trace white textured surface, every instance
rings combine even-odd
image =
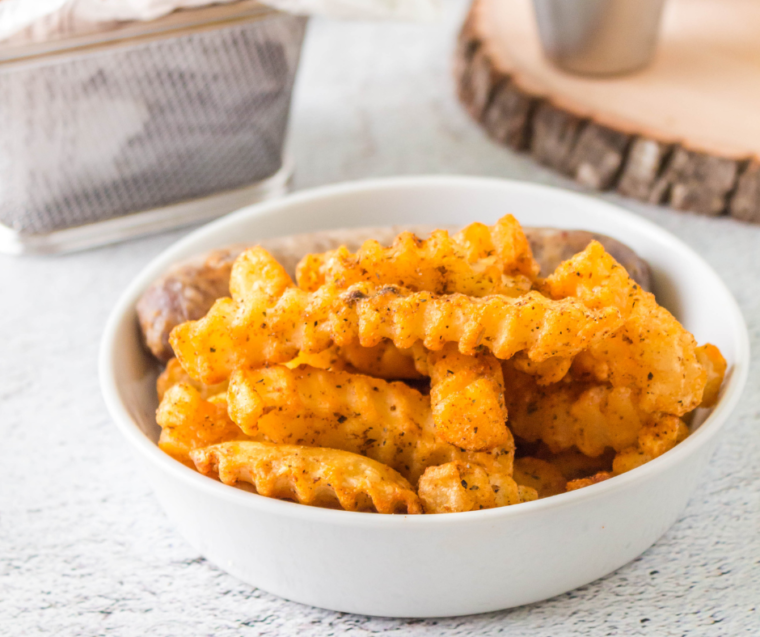
[[[0,258],[0,450],[0,635],[150,635],[154,637],[285,635],[321,636],[385,634],[419,636],[490,635],[531,636],[664,635],[687,636],[760,635],[760,357],[760,229],[725,219],[707,219],[633,204],[608,196],[671,230],[704,255],[732,289],[748,320],[755,355],[747,390],[706,475],[682,519],[644,556],[604,579],[553,600],[505,612],[467,618],[415,621],[348,616],[304,607],[247,587],[204,561],[176,535],[154,499],[131,452],[109,420],[99,394],[96,373],[97,344],[108,312],[125,285],[148,260],[184,233],[178,232],[58,259]],[[453,97],[449,69],[453,35],[465,4],[450,2],[447,24],[434,26],[314,22],[308,39],[294,111],[292,140],[298,167],[297,188],[363,177],[404,173],[465,173],[520,178],[563,185],[571,184],[488,142],[460,109]]]

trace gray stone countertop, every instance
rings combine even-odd
[[[0,258],[0,451],[0,636],[16,637],[38,635],[148,635],[155,637],[286,635],[318,636],[394,634],[421,637],[465,635],[556,636],[638,635],[715,636],[760,635],[760,252],[760,229],[726,219],[709,219],[629,202],[613,195],[600,195],[669,229],[705,257],[732,290],[746,317],[755,353],[748,387],[693,498],[680,520],[644,555],[606,578],[554,599],[513,610],[463,618],[410,621],[346,615],[293,604],[243,584],[205,561],[175,533],[153,496],[134,455],[111,422],[99,393],[96,364],[99,340],[108,313],[124,287],[148,261],[188,231],[183,230],[59,258]],[[383,175],[437,173],[488,175],[573,187],[571,183],[491,143],[467,117],[454,98],[450,70],[453,39],[466,7],[463,1],[447,0],[444,23],[428,25],[311,21],[293,108],[291,144],[297,164],[296,188]]]

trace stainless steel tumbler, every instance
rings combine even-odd
[[[558,67],[570,72],[587,75],[612,75],[628,73],[646,66],[651,60],[655,52],[664,0],[533,0],[541,41],[546,54]]]

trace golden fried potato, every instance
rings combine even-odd
[[[540,386],[532,376],[518,371],[508,361],[503,364],[506,403],[509,414],[508,424],[513,433],[529,442],[542,441],[555,453],[575,447],[588,456],[600,456],[608,446],[619,451],[635,443],[639,432],[647,417],[639,408],[637,395],[629,388],[616,388],[598,384],[594,385],[575,382],[562,382],[547,386]]]
[[[205,399],[215,395],[221,394],[226,392],[228,384],[226,381],[221,383],[209,386],[199,382],[190,377],[184,370],[179,362],[175,357],[168,361],[165,369],[158,377],[156,386],[159,402],[162,400],[166,392],[172,387],[180,383],[184,383],[192,386],[200,392],[201,397]]]
[[[532,360],[540,361],[556,356],[571,357],[617,329],[622,321],[616,308],[590,309],[575,299],[551,300],[534,291],[516,299],[497,295],[476,299],[462,295],[435,296],[427,292],[414,292],[396,287],[359,283],[344,292],[328,284],[311,294],[294,287],[286,288],[279,297],[270,294],[271,290],[254,288],[243,298],[219,299],[203,319],[182,324],[173,329],[170,339],[173,348],[184,369],[195,379],[208,384],[223,382],[236,367],[288,362],[300,352],[317,353],[335,344],[342,347],[358,341],[363,347],[374,347],[387,338],[400,348],[409,348],[420,339],[428,349],[438,350],[448,342],[457,342],[462,353],[473,354],[480,348],[486,348],[499,358],[508,358],[524,350]],[[233,276],[253,259],[247,257],[234,263]],[[263,250],[257,249],[256,260],[263,260]],[[231,286],[235,295],[240,293],[239,286]]]
[[[399,474],[385,465],[360,455],[333,449],[306,447],[248,441],[244,442],[226,442],[195,450],[190,454],[199,472],[206,474],[216,473],[222,482],[231,486],[244,481],[255,487],[257,493],[263,496],[291,500],[306,505],[332,507],[338,506],[348,511],[375,511],[379,513],[401,513],[416,514],[422,512],[419,499],[409,483]]]
[[[600,243],[594,241],[582,252],[562,264],[545,280],[542,290],[554,299],[577,298],[593,309],[617,308],[625,319],[622,328],[590,345],[587,355],[579,358],[585,371],[589,371],[600,380],[608,380],[614,387],[628,387],[639,393],[641,408],[648,413],[660,411],[680,416],[696,408],[702,401],[707,375],[697,356],[696,340],[667,310],[658,305],[653,295],[644,291],[604,249]]]
[[[428,362],[430,352],[421,341],[416,341],[410,348],[400,351],[410,354],[415,368],[420,375],[424,377],[430,377],[430,372]]]
[[[574,447],[562,451],[558,453],[552,453],[547,446],[541,443],[536,453],[536,457],[547,462],[556,468],[562,475],[566,481],[570,481],[589,477],[600,472],[611,472],[615,451],[609,447],[604,453],[595,457],[587,456]]]
[[[666,415],[659,415],[654,421],[644,426],[639,433],[636,445],[623,450],[616,454],[613,464],[613,471],[615,475],[627,472],[665,453],[687,438],[689,434],[688,428],[682,420],[674,416]]]
[[[318,369],[322,369],[336,371],[345,371],[353,367],[346,359],[338,348],[334,346],[317,353],[313,353],[299,352],[296,357],[283,364],[291,370],[303,365]]]
[[[536,489],[532,487],[518,484],[518,493],[520,498],[520,502],[528,502],[533,501],[539,499],[538,493]]]
[[[614,477],[614,473],[602,471],[595,474],[589,477],[573,480],[568,482],[566,488],[567,492],[572,491],[599,483]]]
[[[471,263],[481,260],[495,257],[506,274],[513,275],[521,274],[528,277],[533,281],[541,269],[533,257],[529,241],[518,221],[511,215],[506,215],[497,221],[493,228],[481,223],[473,223],[461,230],[455,237],[456,242],[460,245]]]
[[[358,284],[337,298],[331,336],[339,344],[357,339],[364,346],[373,346],[384,338],[390,339],[397,347],[408,348],[420,340],[428,350],[438,351],[448,342],[457,343],[462,354],[474,354],[484,349],[505,360],[523,350],[534,360],[544,360],[553,356],[572,356],[617,329],[620,323],[619,313],[615,310],[590,311],[572,298],[552,302],[536,292],[530,292],[518,299],[495,295],[481,298],[473,298],[462,295],[436,296],[426,292],[414,293],[393,286],[373,287],[367,284]]]
[[[532,376],[539,385],[548,385],[557,383],[566,377],[572,366],[574,359],[569,357],[556,356],[540,361],[531,360],[524,352],[520,352],[511,359],[511,363],[517,371],[521,371]]]
[[[513,445],[512,436],[507,427],[507,411],[504,400],[504,385],[501,364],[492,354],[463,355],[458,350],[456,344],[450,343],[440,350],[429,354],[428,363],[431,381],[430,399],[437,435],[443,440],[461,448],[473,451],[481,451],[508,444]]]
[[[706,384],[700,407],[709,408],[714,406],[717,401],[719,395],[719,391],[726,373],[727,365],[726,361],[717,347],[709,343],[697,348],[696,354],[699,362],[705,370],[707,375]]]
[[[173,351],[182,366],[192,378],[204,384],[212,385],[228,380],[231,370],[246,363],[246,359],[254,359],[254,352],[247,352],[239,347],[237,343],[246,343],[244,332],[237,316],[241,308],[231,299],[226,297],[216,301],[204,318],[197,321],[188,321],[177,326],[172,330],[169,340]],[[297,356],[298,349],[292,346],[285,355],[280,357],[284,363]],[[263,296],[262,307],[267,302]]]
[[[302,367],[291,370],[283,365],[255,370],[237,370],[232,376],[228,392],[229,415],[249,435],[259,434],[276,443],[335,448],[368,456],[393,468],[415,484],[427,467],[457,460],[481,465],[489,474],[511,477],[514,446],[510,435],[504,445],[487,452],[468,452],[437,438],[429,398],[400,382],[390,382],[361,375]]]
[[[355,371],[362,374],[390,380],[413,379],[419,379],[424,376],[415,368],[414,359],[410,350],[403,350],[396,347],[391,341],[385,340],[372,347],[363,347],[357,342],[350,343],[340,348],[340,354]]]
[[[156,414],[156,421],[162,429],[158,444],[162,450],[176,459],[191,467],[193,466],[189,454],[192,450],[225,441],[251,439],[228,417],[226,401],[220,396],[216,396],[210,401],[205,399],[201,392],[192,385],[180,383],[169,388],[163,397]]]
[[[293,281],[283,266],[266,250],[260,246],[255,246],[242,252],[236,259],[231,270],[229,288],[231,297],[238,302],[244,302],[252,293],[257,292],[275,300],[289,288],[293,286]]]
[[[191,377],[206,384],[215,384],[228,379],[230,370],[246,362],[255,352],[261,363],[271,361],[288,362],[297,356],[300,348],[282,340],[275,331],[267,338],[251,340],[246,328],[251,324],[256,324],[263,333],[268,330],[266,318],[267,309],[297,289],[284,269],[266,250],[258,246],[249,249],[240,254],[233,265],[230,280],[230,291],[232,298],[224,297],[217,300],[203,319],[184,323],[174,328],[169,340],[178,359]],[[323,347],[313,349],[305,353],[317,353],[329,348],[330,343],[326,342]],[[281,315],[282,321],[293,320],[292,312],[290,317]],[[289,329],[298,329],[294,321]]]
[[[519,485],[535,489],[539,499],[565,492],[567,480],[557,467],[546,461],[533,457],[524,457],[514,460],[514,471],[513,475],[515,482]]]
[[[662,455],[687,438],[689,434],[688,428],[680,418],[671,415],[659,414],[654,416],[653,420],[642,427],[638,435],[636,444],[626,448],[616,454],[612,463],[612,471],[601,471],[589,477],[572,480],[567,485],[568,491],[588,486],[621,474],[636,468]]]
[[[326,284],[332,284],[344,289],[356,283],[364,282],[396,285],[415,291],[427,291],[438,295],[460,293],[475,297],[497,294],[520,296],[529,290],[538,267],[532,257],[529,244],[520,226],[510,214],[492,228],[480,224],[466,229],[453,237],[445,230],[434,231],[427,240],[422,240],[409,232],[400,233],[388,249],[375,240],[366,241],[354,255],[345,247],[318,255],[308,255],[298,264],[297,279],[299,287],[311,292]]]
[[[519,488],[513,479],[502,480],[497,484],[492,483],[488,474],[481,466],[456,461],[428,468],[419,480],[418,493],[426,514],[461,512],[486,509],[516,504],[529,499],[535,499],[529,491],[525,490],[524,500],[521,500]]]
[[[674,416],[668,415],[659,415],[654,422],[650,423],[639,432],[638,441],[638,448],[644,453],[654,458],[658,457],[668,451],[687,438],[689,434],[688,428],[682,420]]]

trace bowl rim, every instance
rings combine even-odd
[[[191,487],[234,504],[259,510],[264,513],[335,525],[396,529],[421,528],[427,525],[456,525],[538,515],[548,509],[569,507],[606,496],[610,491],[624,491],[675,466],[709,442],[723,426],[738,403],[748,377],[750,358],[749,336],[741,310],[730,291],[708,263],[697,253],[667,230],[644,218],[608,202],[561,188],[522,181],[485,177],[434,175],[430,176],[407,176],[360,180],[318,187],[297,192],[276,200],[248,206],[197,229],[164,250],[141,269],[121,295],[109,316],[101,339],[99,355],[99,374],[102,393],[109,413],[119,429],[145,460]],[[731,321],[736,357],[725,383],[722,395],[711,413],[687,439],[663,455],[631,471],[585,488],[514,506],[442,515],[381,515],[313,507],[257,495],[210,479],[170,457],[146,436],[129,414],[118,388],[115,375],[117,336],[125,321],[134,320],[135,304],[146,287],[176,261],[179,255],[214,230],[236,225],[244,219],[275,214],[283,208],[352,193],[430,187],[438,189],[448,187],[501,187],[535,194],[562,197],[602,210],[659,241],[701,263],[730,301],[723,309]]]

